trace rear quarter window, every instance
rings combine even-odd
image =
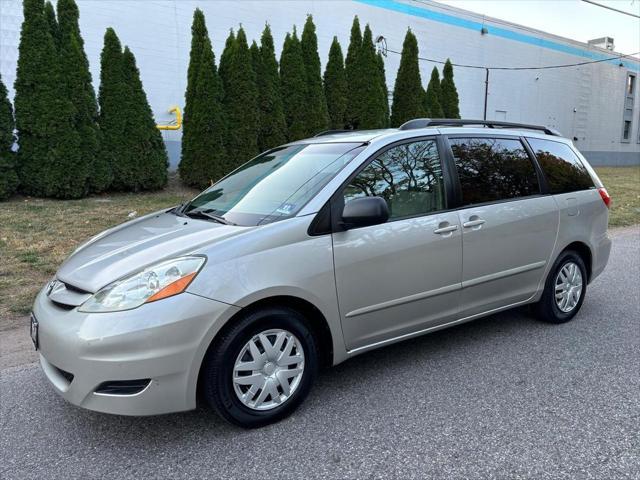
[[[526,138],[534,152],[539,164],[543,171],[552,194],[557,194],[589,189],[594,187],[594,183],[586,168],[578,157],[569,146],[563,143],[535,138]]]

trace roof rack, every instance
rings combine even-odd
[[[399,127],[400,130],[407,130],[418,129],[435,126],[454,126],[481,125],[490,128],[516,128],[541,131],[548,135],[558,136],[562,136],[558,131],[552,128],[543,126],[508,122],[499,121],[483,120],[457,119],[439,119],[421,118],[411,120],[406,122]]]
[[[322,131],[313,136],[315,137],[313,138],[317,137],[334,134],[343,133],[353,132],[353,130],[339,129],[333,129],[335,130],[330,130]]]

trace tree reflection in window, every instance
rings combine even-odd
[[[534,138],[528,138],[527,140],[534,151],[537,159],[543,171],[552,194],[557,194],[589,189],[594,187],[593,180],[580,160],[568,145],[558,142],[545,140]]]
[[[380,196],[386,200],[392,219],[418,215],[445,209],[442,169],[435,140],[426,140],[393,147],[376,158],[359,173],[346,188],[344,192],[345,203],[350,200],[366,196]]]
[[[540,193],[539,184],[534,166],[526,151],[520,141],[515,139],[471,138],[455,138],[450,141],[462,190],[463,204],[468,205],[528,196]]]

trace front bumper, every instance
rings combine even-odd
[[[197,379],[201,361],[212,338],[226,320],[239,309],[233,306],[187,293],[151,303],[129,311],[106,313],[82,313],[76,308],[69,310],[60,307],[49,300],[43,290],[35,300],[34,312],[39,324],[40,363],[46,376],[56,391],[72,404],[95,411],[126,415],[152,415],[187,410],[195,408]],[[96,388],[104,382],[129,380],[152,379],[144,390],[132,395],[96,394]]]

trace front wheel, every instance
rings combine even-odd
[[[292,413],[306,397],[316,376],[318,365],[316,345],[312,334],[306,326],[304,317],[297,311],[286,308],[267,308],[252,312],[239,319],[216,343],[206,359],[203,373],[204,393],[209,404],[224,418],[232,423],[247,428],[259,427],[280,420]]]
[[[562,323],[570,321],[580,309],[586,293],[587,279],[586,267],[580,255],[573,251],[565,251],[559,256],[549,274],[542,297],[535,307],[536,316],[541,320],[551,323]]]

